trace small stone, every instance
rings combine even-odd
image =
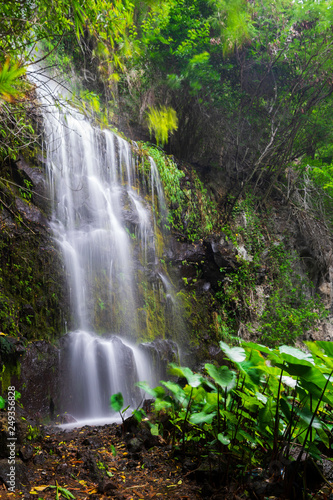
[[[34,455],[33,462],[36,465],[40,465],[44,464],[45,460],[45,458],[43,454],[39,454],[35,456]]]
[[[30,445],[24,445],[26,446],[22,446],[19,451],[20,457],[21,457],[23,461],[28,461],[33,457],[34,451],[33,447]]]
[[[137,438],[133,438],[128,442],[127,447],[129,452],[132,453],[138,453],[142,451],[143,443]]]
[[[113,495],[118,486],[114,481],[108,480],[102,480],[98,485],[98,492],[109,496]]]

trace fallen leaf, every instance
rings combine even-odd
[[[40,486],[36,486],[32,488],[32,492],[34,490],[38,492],[39,491],[43,491],[48,488],[50,487],[47,485],[42,485]]]

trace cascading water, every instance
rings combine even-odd
[[[69,337],[69,359],[70,367],[65,408],[77,418],[96,418],[110,415],[109,402],[111,393],[122,392],[126,405],[136,406],[143,395],[133,386],[136,380],[145,380],[152,384],[157,381],[147,354],[148,350],[130,346],[127,341],[121,340],[118,335],[135,340],[138,334],[138,276],[151,271],[158,261],[155,250],[155,239],[156,221],[151,208],[140,194],[138,175],[139,160],[135,160],[129,143],[108,130],[100,130],[91,126],[84,116],[68,106],[57,105],[51,96],[40,90],[40,98],[43,102],[47,175],[52,202],[52,214],[51,227],[55,238],[62,252],[69,283],[73,330]],[[152,204],[157,202],[161,213],[165,210],[165,203],[156,165],[150,158],[150,184]],[[95,335],[97,331],[112,332],[101,336]]]

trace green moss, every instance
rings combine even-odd
[[[139,340],[144,341],[151,341],[157,338],[166,338],[165,307],[165,297],[163,291],[147,281],[143,273],[140,270],[139,274],[140,280],[138,287],[138,294],[141,305],[138,309],[139,325]]]
[[[143,144],[141,144],[140,152],[153,158],[157,166],[164,189],[165,194],[168,205],[168,211],[167,220],[163,222],[164,227],[175,230],[179,236],[190,241],[195,241],[206,236],[210,233],[220,229],[220,219],[216,204],[209,196],[207,192],[194,169],[189,165],[183,164],[180,169],[172,157],[168,156],[158,148]],[[150,175],[150,166],[147,160],[141,168],[142,175]]]
[[[211,342],[218,339],[218,329],[216,323],[215,301],[213,295],[209,294],[197,295],[195,290],[187,289],[182,289],[176,294],[181,306],[184,316],[187,337],[189,342],[195,345],[203,346],[203,343],[208,340]]]
[[[11,381],[13,377],[18,378],[20,378],[21,372],[21,366],[19,361],[14,361],[16,362],[7,362],[6,365],[3,365],[3,369],[2,373],[0,377],[1,383],[1,392],[2,394],[6,391],[8,387],[12,385]]]
[[[51,245],[46,236],[40,234],[34,235],[26,233],[22,239],[22,230],[14,233],[2,232],[0,238],[0,322],[3,333],[15,336],[24,336],[30,339],[47,338],[51,340],[62,333],[64,329],[63,319],[61,310],[66,311],[65,299],[66,287],[62,264],[57,250]]]

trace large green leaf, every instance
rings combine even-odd
[[[316,343],[325,353],[328,356],[333,359],[333,343],[330,341],[317,341]]]
[[[323,389],[326,387],[327,390],[332,390],[332,383],[330,382],[327,383],[327,379],[324,375],[320,370],[320,369],[314,366],[305,365],[296,363],[289,363],[283,367],[286,372],[290,375],[299,378],[300,382],[303,380],[310,382],[316,385],[321,389]]]
[[[236,363],[240,363],[246,360],[246,354],[244,348],[240,347],[230,347],[225,343],[221,341],[219,343],[221,349],[226,355],[230,360]]]
[[[155,398],[162,398],[164,397],[166,393],[163,387],[159,386],[152,388],[149,386],[147,382],[140,382],[136,383],[137,388],[138,387],[148,394]]]
[[[169,371],[171,375],[174,375],[180,377],[186,378],[186,379],[188,383],[191,387],[197,387],[201,385],[203,381],[204,380],[202,375],[195,373],[193,373],[191,369],[187,367],[182,367],[177,365],[173,363],[170,363],[169,368],[170,366]]]
[[[268,400],[268,397],[265,395],[259,392],[256,392],[255,395],[257,400],[264,404],[265,406]]]
[[[219,433],[217,437],[220,442],[224,445],[226,445],[230,444],[230,439],[228,437],[221,433]]]
[[[289,363],[296,363],[302,365],[313,366],[315,363],[311,354],[304,352],[299,349],[289,346],[284,345],[279,347],[279,351],[283,360]]]
[[[166,388],[174,395],[179,402],[181,402],[187,398],[185,393],[183,389],[177,384],[171,381],[161,381]]]
[[[189,419],[191,423],[198,425],[204,423],[211,423],[216,414],[216,412],[208,413],[203,412],[199,412],[197,413],[191,414],[190,419]]]
[[[317,401],[320,399],[324,402],[328,403],[331,406],[333,406],[333,394],[327,390],[321,389],[315,384],[304,379],[302,379],[301,382],[302,387],[308,391]]]
[[[217,406],[218,400],[218,396],[217,392],[209,392],[211,393],[207,393],[206,396],[207,404],[213,405]]]
[[[320,345],[320,342],[305,342],[305,343],[312,354],[312,355],[316,357],[316,365],[319,366],[319,364],[322,371],[326,366],[326,371],[329,372],[333,369],[333,356],[327,354]],[[331,342],[328,343],[331,344]],[[329,348],[330,350],[330,345]]]
[[[317,350],[317,355],[321,357],[322,361],[328,366],[331,371],[333,368],[333,353],[332,342],[328,341],[317,341],[316,343],[317,349],[320,349],[323,354],[320,355],[319,350]]]
[[[208,394],[205,389],[202,386],[194,388],[187,386],[184,389],[185,394],[190,398],[191,397],[193,401],[193,404],[199,405],[200,404],[205,404],[207,400],[207,394]]]
[[[237,365],[240,371],[246,375],[251,383],[252,384],[256,386],[260,384],[261,375],[261,371],[257,369],[257,366],[251,361],[253,360],[246,360],[244,361],[237,364]]]
[[[232,390],[236,385],[236,373],[225,366],[217,367],[212,364],[206,363],[205,367],[210,377],[212,377],[217,384],[228,392]]]
[[[248,348],[251,350],[253,350],[261,352],[268,354],[270,354],[272,353],[272,349],[266,346],[252,342],[243,342],[241,343],[242,347]]]
[[[267,403],[267,404],[259,410],[258,415],[257,421],[260,429],[264,430],[267,426],[271,427],[272,426],[273,418],[274,418],[273,413],[271,407],[271,403],[269,399]]]
[[[305,408],[301,408],[295,407],[294,411],[300,418],[303,422],[309,426],[311,422],[311,424],[312,428],[318,429],[323,427],[323,425],[321,421],[317,416],[313,416],[313,414],[309,409]]]

